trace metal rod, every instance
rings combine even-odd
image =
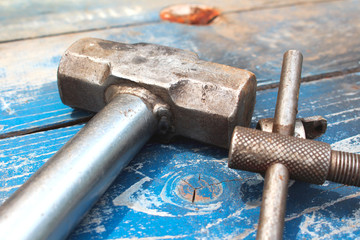
[[[302,62],[303,58],[301,52],[294,50],[289,50],[284,54],[281,75],[276,105],[273,128],[273,132],[278,133],[285,135],[293,136],[296,118],[297,110],[301,76]]]
[[[151,111],[139,97],[124,94],[117,96],[100,112],[58,152],[0,207],[0,230],[2,239],[62,239],[66,237],[91,207],[101,196],[122,170],[154,133],[157,127],[157,120]]]
[[[265,183],[262,200],[257,236],[257,239],[282,239],[284,224],[284,216],[286,208],[286,200],[289,177],[289,173],[286,167],[281,164],[276,164],[276,168],[271,166],[267,169],[265,176]],[[289,50],[284,54],[280,81],[275,112],[273,127],[273,132],[292,136],[294,133],[296,118],[301,78],[301,73],[303,56],[298,50]],[[270,180],[277,176],[283,176],[281,175],[288,176],[279,181]]]
[[[263,194],[263,200],[262,198],[260,217],[259,229],[257,233],[257,239],[282,239],[282,235],[283,231],[284,223],[285,208],[282,208],[282,206],[286,206],[287,188],[288,190],[289,173],[287,169],[284,165],[279,163],[275,163],[268,168],[266,172]],[[281,207],[279,210],[279,205]]]

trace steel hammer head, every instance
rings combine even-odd
[[[188,137],[193,139],[223,147],[228,147],[233,129],[236,125],[249,126],[255,103],[256,79],[253,73],[245,70],[200,60],[195,53],[174,48],[151,44],[142,43],[134,44],[126,44],[91,38],[86,38],[75,42],[63,55],[58,70],[58,85],[61,98],[64,104],[89,111],[98,112],[106,105],[112,95],[119,92],[138,95],[153,108],[155,114],[167,116],[172,127],[167,133]]]

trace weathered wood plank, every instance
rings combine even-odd
[[[41,129],[44,130],[59,127],[62,125],[68,125],[86,121],[94,114],[87,112],[70,108],[62,104],[58,91],[57,85],[52,83],[42,85],[41,89],[35,88],[21,89],[10,91],[3,91],[0,97],[1,112],[0,115],[0,138],[15,136],[37,131]]]
[[[115,182],[76,230],[70,239],[105,239],[154,237],[159,238],[206,238],[253,239],[255,234],[262,188],[262,180],[260,175],[228,169],[226,165],[227,151],[185,139],[182,139],[168,145],[150,142],[119,176]],[[288,204],[286,216],[285,239],[333,238],[352,239],[360,234],[359,226],[360,189],[326,182],[323,186],[295,182],[289,189]],[[325,80],[302,84],[299,102],[299,117],[321,114],[327,118],[329,123],[328,131],[321,139],[339,150],[360,152],[360,137],[359,133],[360,113],[360,73]],[[2,202],[12,193],[56,151],[74,134],[82,127],[76,126],[0,140],[0,201]],[[258,92],[253,124],[257,119],[273,116],[276,97],[276,89]],[[199,201],[191,202],[193,189],[180,180],[191,181],[192,185],[201,184],[195,198]]]
[[[226,14],[213,25],[204,27],[165,23],[161,23],[82,33],[0,44],[2,55],[0,62],[0,100],[1,108],[0,131],[3,136],[18,131],[28,131],[42,127],[46,121],[46,127],[89,116],[83,113],[79,115],[60,103],[56,90],[56,71],[61,55],[70,44],[81,37],[96,37],[131,43],[138,42],[150,42],[190,50],[199,54],[202,59],[247,69],[254,72],[258,79],[259,87],[278,82],[280,71],[282,54],[286,49],[293,48],[300,49],[304,54],[304,65],[303,76],[307,77],[330,72],[358,68],[360,57],[360,45],[357,40],[360,36],[360,18],[358,1],[346,1],[323,4],[303,5],[295,7],[286,7],[279,9],[266,9],[255,11]],[[54,104],[54,108],[49,108],[49,112],[42,111],[50,104]],[[54,116],[43,114],[53,112]]]
[[[326,134],[322,136],[319,140],[330,143],[330,144],[359,134],[360,130],[359,126],[360,114],[360,73],[356,73],[345,76],[307,83],[303,83],[300,88],[300,91],[298,107],[298,117],[306,117],[318,115],[321,115],[328,120],[328,128]],[[257,122],[259,119],[264,118],[273,117],[275,109],[277,88],[260,92],[257,101],[253,118],[253,122]]]
[[[119,0],[115,1],[107,0],[101,2],[92,0],[68,1],[41,1],[37,0],[25,1],[16,1],[6,0],[0,2],[0,42],[31,38],[75,32],[109,28],[149,22],[160,21],[159,14],[161,9],[169,5],[169,2],[164,0],[148,1],[143,0],[139,1]],[[199,0],[197,4],[205,4],[219,8],[222,12],[235,11],[247,11],[262,8],[269,8],[301,4],[309,2],[324,2],[324,0],[309,0],[273,1],[269,0],[253,1],[247,0],[239,2],[235,1],[223,1],[217,0],[210,3],[205,0]],[[171,1],[171,4],[190,4],[194,1],[184,0]]]
[[[70,128],[66,128],[56,131],[49,131],[32,134],[21,137],[9,138],[0,141],[0,168],[1,166],[0,177],[1,181],[0,186],[0,201],[1,203],[34,173],[50,157],[73,135],[80,129],[82,125],[77,125]]]

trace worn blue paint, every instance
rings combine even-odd
[[[7,77],[6,76],[6,72],[5,68],[2,68],[1,66],[0,71],[0,79],[3,78]]]
[[[42,2],[34,1],[14,3],[5,5],[0,8],[0,20],[2,24],[0,27],[0,42],[62,34],[99,29],[103,29],[122,26],[159,21],[159,14],[160,8],[158,3],[156,8],[136,2],[124,0],[116,3],[113,1],[102,1],[101,4],[96,1],[83,1],[76,3],[65,1],[46,1]]]
[[[59,55],[57,56],[52,56],[50,60],[51,65],[53,68],[54,65],[58,66],[60,62],[61,56]]]
[[[51,82],[38,86],[22,86],[21,84],[15,89],[0,90],[1,105],[0,134],[3,135],[13,132],[39,128],[75,120],[90,115],[74,111],[68,107],[62,104],[58,95],[56,81],[56,70],[60,59],[60,55],[50,55],[33,64],[27,67],[33,69],[34,72],[49,69],[54,73]],[[193,26],[187,26],[176,24],[164,23],[151,25],[134,27],[130,29],[124,29],[116,34],[108,34],[107,38],[115,41],[132,42],[143,42],[148,41],[154,43],[166,45],[190,50],[198,53],[202,59],[239,67],[247,68],[257,73],[259,85],[263,86],[273,82],[278,82],[280,71],[280,63],[281,59],[276,60],[279,66],[269,72],[263,70],[267,66],[263,66],[259,69],[250,69],[256,63],[256,59],[250,59],[246,66],[242,61],[242,52],[234,48],[229,51],[228,47],[223,48],[223,45],[212,42],[205,44],[199,41],[193,41],[202,32],[211,31],[211,27],[203,27],[199,30]],[[228,52],[240,56],[236,59],[232,58],[228,58]],[[304,66],[312,64],[304,62]],[[149,38],[152,36],[160,36],[156,38]],[[320,71],[326,71],[326,67],[322,70],[319,68]],[[266,78],[273,79],[269,82]],[[168,35],[164,35],[165,30]],[[305,71],[305,75],[310,73]],[[134,31],[139,34],[134,34]]]
[[[0,42],[7,41],[56,35],[98,29],[115,28],[115,27],[149,23],[160,21],[160,11],[164,8],[172,4],[193,4],[194,2],[190,0],[179,0],[171,3],[165,0],[157,0],[150,3],[144,0],[138,1],[119,0],[115,1],[109,0],[98,1],[90,0],[80,0],[76,2],[66,1],[38,1],[30,0],[25,2],[17,1],[9,3],[5,1],[0,7]],[[296,0],[272,2],[274,1],[258,1],[244,0],[241,5],[234,1],[213,1],[210,3],[205,0],[198,0],[196,4],[202,4],[215,7],[223,13],[248,10],[258,8],[262,9],[273,8],[276,6],[282,6],[285,2],[289,5],[295,5],[303,1]]]
[[[52,155],[73,135],[80,129],[82,125],[77,125],[70,128],[64,128],[59,131],[50,131],[27,135],[20,137],[7,138],[0,141],[0,166],[2,170],[0,173],[0,202],[2,202],[12,194],[18,187],[14,187],[22,184]]]
[[[311,116],[320,115],[326,118],[329,126],[325,135],[318,139],[330,144],[356,135],[360,133],[359,123],[360,117],[360,73],[356,73],[350,75],[319,81],[308,83],[303,83],[300,88],[299,102],[298,109],[299,111],[297,116],[301,118]],[[277,89],[272,89],[261,92],[258,92],[257,102],[253,119],[256,123],[259,119],[264,118],[273,117],[275,109]]]
[[[155,237],[164,237],[184,239],[205,238],[239,238],[252,239],[255,235],[263,183],[260,175],[229,169],[226,163],[227,151],[186,139],[179,139],[167,145],[151,141],[119,176],[109,189],[73,233],[69,239],[105,239]],[[358,188],[329,183],[322,186],[296,182],[289,188],[285,228],[285,239],[305,239],[317,237],[351,239],[359,236],[360,212],[360,192]],[[321,139],[331,144],[358,134],[359,119],[348,122],[346,120],[359,116],[359,95],[360,74],[354,74],[343,77],[302,84],[299,102],[299,118],[315,114],[334,115],[328,117],[329,129]],[[0,140],[0,165],[3,170],[0,176],[0,198],[2,202],[72,136],[82,127],[82,125]],[[256,108],[252,125],[260,118],[272,116],[276,99],[276,89],[258,92]],[[199,195],[209,199],[192,203],[187,193],[191,193],[191,188],[186,189],[184,180],[199,190]],[[353,110],[343,116],[335,114],[344,110]],[[360,137],[349,146],[359,146]],[[184,194],[180,191],[185,186]],[[210,188],[211,183],[216,187]]]
[[[96,18],[91,21],[81,19],[84,4],[59,2],[33,5],[15,2],[0,11],[1,27],[11,26],[12,31],[2,31],[1,41],[80,31],[86,32],[27,41],[1,44],[2,49],[12,49],[15,53],[8,60],[19,64],[16,69],[4,66],[0,66],[0,80],[7,82],[17,82],[16,86],[9,88],[3,83],[0,88],[0,135],[4,135],[48,128],[63,123],[71,124],[75,121],[89,117],[90,113],[69,108],[61,103],[56,86],[56,70],[62,53],[67,48],[62,43],[70,38],[96,37],[128,43],[147,42],[171,46],[196,52],[202,59],[247,69],[255,73],[261,86],[279,82],[282,53],[289,48],[299,48],[304,54],[303,77],[351,68],[359,67],[358,55],[359,5],[357,1],[337,2],[270,9],[263,8],[257,11],[226,13],[212,25],[200,27],[159,22],[158,13],[163,4],[146,8],[134,15],[113,17],[107,14],[114,5],[113,1],[102,2],[100,9],[98,5],[87,6],[88,16]],[[186,139],[180,139],[167,145],[151,141],[119,176],[114,183],[71,235],[69,239],[111,239],[152,237],[165,239],[170,238],[188,239],[211,238],[237,238],[254,239],[263,184],[260,175],[226,168],[227,151]],[[336,239],[354,239],[360,236],[360,191],[356,188],[326,182],[323,186],[294,182],[289,189],[285,227],[285,239],[306,239],[313,238]],[[350,74],[341,77],[303,84],[301,88],[298,117],[322,115],[328,119],[329,128],[321,140],[331,144],[338,149],[360,152],[359,122],[360,118],[360,74]],[[84,125],[68,127],[0,140],[0,204],[6,199]],[[260,118],[273,117],[276,99],[276,89],[258,92],[252,128]],[[44,84],[23,83],[29,74],[37,74],[39,78],[48,78],[47,74],[41,75],[44,70],[54,72]],[[27,45],[32,43],[46,50],[46,54],[38,55],[36,48],[28,52]],[[26,11],[27,7],[33,9],[25,15],[26,25],[19,10]],[[112,27],[118,28],[89,32],[89,29]],[[70,18],[66,21],[61,14],[69,11]],[[197,191],[193,204],[191,194],[195,187]],[[106,15],[101,19],[98,10]],[[43,23],[39,29],[34,23]],[[28,17],[36,17],[27,23]],[[76,14],[70,14],[74,10],[80,11]],[[130,2],[121,6],[130,7]]]
[[[226,163],[226,151],[189,140],[183,139],[167,145],[152,142],[147,145],[129,166],[117,179],[72,235],[69,239],[110,239],[124,237],[145,237],[178,236],[182,239],[186,239],[206,237],[234,237],[249,230],[248,239],[254,238],[254,226],[257,222],[259,211],[259,202],[263,185],[260,177],[255,174],[227,169]],[[338,185],[332,184],[323,187],[302,183],[295,183],[289,190],[287,218],[291,218],[295,215],[300,215],[291,220],[286,222],[285,239],[299,239],[312,237],[306,233],[298,235],[300,224],[304,222],[304,217],[314,213],[301,215],[302,211],[309,208],[323,205],[329,202],[358,192],[358,188],[342,187],[335,189]],[[79,130],[80,126],[76,126],[9,139],[2,140],[1,144],[7,143],[11,145],[21,142],[15,156],[23,160],[33,161],[24,170],[20,166],[19,173],[35,172],[48,156],[66,142],[68,138]],[[190,175],[210,176],[216,179],[223,189],[222,194],[208,203],[191,203],[180,198],[176,193],[177,179],[184,178]],[[353,211],[359,207],[359,198],[353,198],[333,205],[316,212],[318,221],[331,220],[328,224],[344,226],[343,222],[353,218]],[[147,178],[135,192],[125,199],[124,207],[114,203],[115,199],[131,187]],[[7,184],[21,184],[29,176],[24,176]],[[354,235],[344,232],[334,236],[341,238],[350,238]],[[322,228],[322,234],[328,234],[330,229]],[[49,147],[49,142],[56,140],[57,144]],[[142,204],[143,209],[129,205]],[[38,139],[37,143],[32,145],[34,138]],[[2,153],[7,156],[12,151]],[[352,234],[359,234],[357,229]],[[216,204],[220,207],[209,207]],[[1,199],[6,195],[2,192]],[[166,214],[171,216],[157,216]],[[338,218],[333,220],[334,214]],[[37,150],[36,154],[32,150]]]
[[[224,237],[244,230],[249,227],[231,218],[232,223],[221,224],[221,232],[218,225],[209,226],[221,219],[226,220],[230,213],[235,213],[241,205],[241,200],[239,192],[230,189],[240,189],[240,180],[237,172],[228,169],[225,161],[226,151],[186,140],[182,140],[170,145],[164,145],[152,143],[148,145],[122,174],[118,178],[111,188],[104,196],[100,202],[109,211],[97,208],[93,209],[89,215],[75,232],[70,239],[84,239],[93,237],[94,231],[101,229],[102,224],[107,230],[95,235],[100,238],[109,239],[120,237],[155,237],[168,236],[186,238],[213,236]],[[179,185],[179,180],[193,175],[208,178],[213,177],[223,189],[222,194],[208,203],[192,203],[178,196],[176,189]],[[145,178],[149,178],[149,181],[145,182],[141,188],[126,200],[144,206],[144,210],[133,206],[114,206],[114,200],[132,186]],[[241,178],[248,179],[253,179],[255,174],[243,173]],[[256,221],[256,217],[251,215],[247,218],[251,221]],[[245,211],[243,217],[254,211],[250,209]],[[121,219],[122,224],[111,224]],[[89,226],[94,228],[88,233]],[[152,210],[156,210],[155,214]]]
[[[4,91],[2,96],[0,96],[0,106],[2,107],[0,113],[0,135],[5,135],[14,132],[19,132],[38,129],[40,128],[49,127],[61,123],[69,122],[82,119],[92,115],[91,113],[70,108],[62,104],[55,81],[30,90],[24,89],[8,93]],[[24,99],[19,101],[20,98]]]
[[[275,9],[265,9],[261,10],[263,18],[259,18],[253,11],[243,12],[226,13],[219,20],[208,26],[193,26],[162,22],[148,22],[142,25],[132,25],[99,31],[83,32],[65,36],[38,39],[30,41],[47,50],[46,54],[38,55],[36,49],[27,50],[25,42],[14,46],[10,43],[2,45],[4,49],[11,48],[22,53],[11,55],[19,65],[16,69],[9,67],[1,67],[0,72],[0,79],[6,82],[17,82],[15,86],[8,88],[4,85],[0,89],[0,136],[19,131],[23,132],[83,118],[87,115],[72,111],[69,107],[63,106],[57,94],[56,85],[56,72],[61,55],[72,42],[69,38],[95,37],[128,43],[145,42],[160,44],[192,51],[197,53],[201,59],[250,70],[256,74],[259,86],[266,86],[273,83],[279,83],[282,54],[286,50],[292,48],[300,49],[304,53],[303,76],[311,76],[360,66],[358,58],[359,47],[356,35],[358,25],[350,23],[356,21],[359,17],[359,4],[355,1],[350,1],[345,4],[336,2]],[[42,85],[22,84],[26,80],[28,75],[38,74],[39,79],[47,83]],[[332,14],[342,14],[346,12],[346,17],[339,23],[337,18],[332,17]],[[155,14],[157,10],[148,10],[146,14]],[[51,71],[53,75],[41,75],[45,71]],[[329,31],[336,42],[329,41]],[[343,38],[346,34],[354,36],[354,38]],[[9,78],[9,72],[19,78]],[[45,8],[50,7],[51,3],[44,3]],[[279,22],[279,15],[285,20]],[[70,41],[65,45],[61,43],[65,41]],[[63,8],[63,3],[56,3]],[[301,15],[304,11],[309,14]],[[307,24],[310,20],[314,24]],[[75,9],[82,6],[73,6]],[[313,29],[320,30],[315,33]],[[299,19],[300,14],[303,18]],[[316,34],[317,38],[312,37]]]

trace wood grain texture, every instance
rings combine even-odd
[[[168,1],[162,0],[151,1],[151,2],[143,0],[139,1],[119,0],[115,1],[105,0],[101,1],[88,0],[72,1],[68,0],[62,1],[45,1],[33,0],[24,2],[20,0],[12,1],[10,0],[0,1],[0,42],[10,41],[76,32],[110,28],[143,23],[160,22],[159,14],[161,9],[169,5],[194,3],[193,1],[183,0]],[[261,8],[271,8],[292,5],[304,4],[314,2],[324,2],[324,0],[309,0],[273,1],[269,0],[253,1],[247,0],[239,2],[235,1],[214,1],[198,0],[196,4],[203,4],[213,6],[218,8],[225,13],[231,11],[249,11]]]
[[[56,80],[56,71],[61,55],[71,43],[82,37],[95,37],[128,43],[147,42],[171,46],[197,52],[202,59],[247,69],[255,73],[262,89],[279,82],[282,53],[291,48],[300,49],[304,55],[303,76],[308,80],[319,79],[323,80],[303,84],[300,93],[298,117],[322,115],[329,121],[328,131],[319,139],[331,144],[334,149],[360,153],[360,73],[342,74],[360,70],[360,28],[359,1],[296,1],[212,1],[211,5],[219,7],[223,14],[209,26],[200,27],[167,23],[159,21],[159,11],[170,3],[165,1],[103,1],[83,0],[75,1],[16,1],[2,0],[0,7],[0,137],[8,137],[0,140],[0,205],[84,125],[64,126],[87,120],[91,113],[72,109],[62,104],[58,95]],[[167,145],[151,141],[121,174],[70,237],[70,239],[192,239],[196,238],[251,239],[255,238],[263,181],[260,175],[226,168],[227,151],[186,139],[180,139]],[[356,239],[360,234],[360,191],[356,188],[327,182],[322,186],[295,182],[290,185],[285,222],[285,239]],[[252,128],[258,119],[274,116],[277,88],[258,92]],[[15,137],[10,136],[42,130],[46,131]],[[342,76],[322,79],[326,76],[332,76],[336,72]],[[190,1],[176,0],[171,3],[187,3]],[[210,4],[200,0],[199,3]]]
[[[360,45],[358,41],[360,34],[360,18],[358,1],[337,2],[310,4],[272,9],[266,9],[225,14],[212,25],[203,27],[166,23],[160,23],[73,34],[0,44],[0,50],[2,54],[0,61],[0,117],[0,136],[4,137],[27,132],[80,120],[87,118],[91,114],[73,110],[63,105],[58,96],[56,82],[56,71],[61,55],[70,44],[82,37],[95,37],[130,43],[141,42],[147,42],[171,46],[197,52],[202,59],[247,69],[255,73],[258,79],[259,86],[265,87],[278,82],[280,73],[282,54],[287,49],[296,48],[302,51],[304,55],[303,77],[309,77],[335,71],[341,71],[359,68],[360,54]]]
[[[318,139],[331,144],[350,137],[358,135],[360,131],[359,125],[360,115],[360,73],[353,74],[307,83],[303,83],[300,88],[298,107],[298,113],[297,117],[301,118],[320,115],[327,119],[328,123],[328,128],[325,135]],[[258,96],[253,118],[253,122],[256,122],[260,119],[274,116],[277,93],[277,89],[261,91]],[[343,151],[352,151],[351,149],[347,150]]]
[[[56,84],[44,84],[39,90],[35,87],[28,90],[26,89],[20,89],[12,91],[3,91],[0,97],[1,112],[0,127],[0,138],[15,136],[47,129],[56,128],[66,125],[69,125],[87,121],[94,114],[80,110],[75,110],[62,104]]]
[[[0,201],[2,202],[32,175],[38,169],[43,165],[43,163],[65,144],[68,139],[72,136],[80,129],[82,125],[77,125],[70,128],[63,128],[57,131],[49,131],[27,135],[23,137],[8,138],[6,139],[0,140],[0,168],[1,166],[0,177],[1,181],[0,186]]]
[[[126,239],[133,238],[178,239],[201,238],[242,239],[254,239],[263,185],[262,178],[256,174],[228,169],[226,163],[227,151],[186,139],[181,139],[167,145],[150,142],[121,174],[71,236],[70,239]],[[327,182],[322,186],[295,182],[289,188],[284,239],[307,239],[311,238],[326,239],[354,239],[359,235],[360,231],[357,227],[360,223],[360,189]],[[321,140],[331,144],[335,149],[360,153],[360,137],[359,133],[360,113],[360,74],[352,74],[344,76],[310,83],[302,83],[299,101],[299,117],[321,114],[328,119],[329,128]],[[0,201],[2,202],[12,193],[73,135],[83,126],[77,125],[71,127],[0,140],[0,165],[2,169],[0,177]],[[258,118],[273,117],[277,90],[273,89],[259,92],[252,125],[254,126]],[[198,191],[193,199],[190,191],[197,187]]]

